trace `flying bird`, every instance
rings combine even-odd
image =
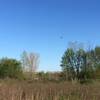
[[[60,39],[61,39],[65,38],[63,36],[64,32],[60,35]]]
[[[63,36],[60,36],[60,39],[63,39]]]

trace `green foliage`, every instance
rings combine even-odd
[[[85,66],[85,59],[84,61],[85,56],[83,55],[85,55],[85,51],[81,49],[80,49],[76,52],[74,52],[74,50],[70,48],[69,47],[65,53],[62,58],[61,65],[63,72],[66,73],[66,78],[69,79],[73,79],[81,77],[78,75],[80,75],[80,71],[82,71],[83,67],[84,64]]]
[[[66,79],[70,79],[71,77],[74,77],[74,75],[73,75],[74,73],[73,72],[75,72],[73,71],[73,66],[72,67],[70,62],[71,57],[73,57],[74,56],[74,51],[72,49],[67,49],[67,51],[64,53],[64,55],[63,54],[62,61],[61,61],[61,66],[64,73],[65,73],[65,77]],[[73,74],[72,73],[73,73]]]
[[[73,79],[84,80],[93,79],[95,76],[97,71],[98,75],[97,75],[99,78],[100,68],[100,47],[96,47],[96,48],[89,51],[85,51],[85,50],[80,48],[74,51],[74,49],[70,48],[67,49],[64,54],[62,58],[61,64],[62,70],[67,80],[68,78],[68,80],[71,79],[69,80]]]
[[[100,63],[97,67],[97,68],[95,72],[95,79],[100,79]]]
[[[42,71],[40,72],[37,73],[37,74],[40,80],[45,80],[45,76],[46,76],[44,72]]]
[[[0,78],[18,78],[18,79],[22,78],[23,75],[22,72],[23,74],[22,70],[21,63],[18,61],[14,59],[13,59],[4,58],[0,60]]]
[[[95,52],[96,56],[100,58],[100,47],[98,45],[95,49]]]

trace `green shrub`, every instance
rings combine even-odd
[[[0,60],[0,78],[14,78],[18,79],[22,78],[23,74],[22,67],[21,68],[21,63],[18,61],[14,59],[12,59],[4,58]]]

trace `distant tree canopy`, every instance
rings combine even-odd
[[[22,69],[20,61],[18,61],[14,59],[7,58],[4,58],[0,59],[0,78],[21,78],[22,76]]]
[[[93,49],[89,51],[87,51],[82,48],[80,48],[80,45],[76,43],[74,44],[73,42],[73,46],[72,46],[66,50],[62,58],[61,63],[62,70],[65,74],[66,77],[64,78],[68,79],[72,80],[70,79],[75,79],[77,78],[78,80],[83,79],[89,79],[94,77],[94,75],[96,75],[97,68],[99,71],[100,67],[100,48],[99,46],[94,49]]]

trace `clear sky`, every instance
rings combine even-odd
[[[60,63],[61,57],[66,49],[69,41],[77,41],[85,43],[89,43],[93,45],[100,45],[100,0],[0,0],[0,57],[6,57],[4,56],[20,59],[20,54],[21,54],[23,50],[35,52],[40,54],[40,65],[38,70],[51,71],[59,71],[60,69]]]

